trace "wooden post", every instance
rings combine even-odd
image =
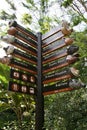
[[[42,42],[42,39],[41,41],[42,37],[42,34],[40,33],[38,33],[38,50],[37,48],[38,52],[37,57],[38,61],[37,68],[37,77],[38,75],[37,80],[37,88],[36,103],[36,116],[35,120],[36,122],[35,126],[35,130],[44,130],[44,127],[43,129],[44,125],[44,97],[42,93],[43,92],[42,79],[42,60],[41,62],[42,58],[42,44],[41,46]]]

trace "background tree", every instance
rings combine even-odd
[[[82,22],[83,20],[86,24],[87,22],[87,1],[85,0],[65,0],[61,1],[61,6],[62,6],[68,9],[67,10],[68,13],[71,17],[71,23],[72,21],[74,26],[75,26]]]

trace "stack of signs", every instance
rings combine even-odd
[[[40,40],[40,45],[41,43],[42,41],[42,44],[38,50],[39,42],[38,40],[39,36],[37,36],[20,25],[15,21],[11,22],[9,22],[8,36],[5,36],[0,38],[13,46],[9,46],[6,48],[4,48],[8,56],[1,59],[0,60],[1,63],[11,66],[10,80],[9,85],[9,90],[16,92],[18,92],[30,94],[36,94],[36,89],[38,89],[37,84],[41,75],[41,83],[43,87],[42,91],[43,95],[47,95],[56,93],[61,92],[63,92],[78,89],[76,88],[80,87],[85,85],[80,81],[75,80],[75,76],[76,78],[79,74],[79,72],[76,68],[72,67],[72,63],[73,64],[79,60],[79,55],[77,52],[79,49],[79,47],[73,44],[73,40],[70,36],[72,32],[72,29],[70,29],[67,22],[62,23],[62,24],[55,28],[54,28],[42,36]],[[38,61],[40,61],[39,56],[39,54],[38,56],[40,50],[41,50],[43,51],[40,53],[41,61],[41,73],[38,66]],[[10,54],[13,57],[9,57]],[[38,75],[38,72],[40,72],[40,75]]]
[[[32,33],[28,31],[24,28],[18,24],[17,23],[16,21],[12,22],[9,22],[9,28],[8,30],[7,41],[10,41],[10,45],[11,43],[14,47],[13,51],[7,51],[12,47],[8,46],[7,48],[4,48],[6,52],[7,52],[12,56],[10,60],[9,66],[11,66],[10,73],[9,90],[15,92],[19,92],[34,95],[36,94],[36,90],[37,74],[37,36]],[[14,37],[13,39],[11,38]],[[2,39],[4,39],[6,40],[5,38]],[[8,52],[12,52],[10,53]]]
[[[79,47],[72,44],[73,43],[73,39],[71,38],[69,38],[69,36],[72,32],[72,31],[66,24],[66,26],[62,24],[62,25],[51,30],[42,36],[42,54],[43,58],[42,62],[43,68],[43,87],[44,85],[43,91],[43,95],[47,95],[56,93],[61,92],[69,91],[75,89],[73,85],[73,87],[70,87],[70,83],[74,84],[72,83],[74,82],[69,79],[75,78],[74,77],[79,75],[79,71],[76,69],[72,67],[69,66],[75,63],[75,62],[79,60],[79,54],[75,53],[79,50]]]

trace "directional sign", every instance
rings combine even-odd
[[[49,64],[44,67],[43,68],[43,74],[46,73],[51,72],[56,70],[67,66],[74,63],[79,60],[79,58],[75,56],[70,55],[66,57],[66,58],[56,61],[52,64],[49,65]],[[51,67],[50,68],[50,66],[51,66]]]
[[[57,41],[62,38],[66,35],[67,35],[71,34],[71,30],[67,28],[63,27],[60,25],[58,28],[57,26],[55,30],[55,28],[51,30],[47,33],[42,36],[43,45],[42,46],[43,48],[50,44],[51,44]]]
[[[27,43],[32,46],[36,48],[37,48],[37,42],[32,40],[32,39],[21,33],[22,32],[17,31],[15,27],[12,27],[7,31],[9,35],[12,35],[25,42],[26,43]]]
[[[48,64],[48,63],[53,61],[59,59],[68,55],[72,55],[74,53],[78,51],[79,47],[74,45],[69,46],[71,47],[65,48],[63,50],[57,51],[48,55],[44,56],[43,59],[43,64]]]
[[[43,88],[43,95],[48,95],[57,93],[62,92],[70,91],[74,89],[75,88],[70,88],[69,83],[69,81],[64,81],[66,82],[60,82],[50,86],[46,87]]]
[[[25,94],[36,95],[36,88],[34,87],[22,84],[12,81],[10,81],[9,84],[9,90],[15,92],[20,92]]]
[[[43,46],[41,47],[45,47],[48,46],[48,45],[53,43],[59,40],[64,37],[64,35],[61,31],[57,33],[45,40],[43,40]]]
[[[71,67],[71,63],[72,64],[79,60],[79,54],[76,52],[80,49],[79,48],[78,46],[71,44],[73,43],[73,39],[68,37],[66,39],[66,36],[68,36],[72,33],[73,29],[70,29],[69,24],[65,21],[60,25],[59,26],[54,28],[45,34],[38,33],[37,35],[36,35],[31,32],[27,30],[16,22],[17,21],[10,21],[9,24],[8,35],[4,36],[1,36],[1,39],[6,42],[12,44],[12,46],[8,46],[7,48],[3,48],[6,52],[7,56],[0,58],[0,62],[7,65],[11,67],[10,72],[9,90],[15,92],[19,92],[24,94],[35,95],[36,100],[36,115],[35,130],[42,130],[44,125],[44,96],[47,95],[56,93],[69,91],[77,89],[81,87],[85,87],[85,86],[81,81],[77,81],[72,78],[76,78],[79,77],[79,70],[73,67]]]
[[[62,25],[58,25],[60,26],[53,28],[48,32],[42,35],[42,39],[44,40],[50,37],[56,33],[59,33],[57,32],[61,31]]]
[[[71,67],[68,71],[67,69],[62,71],[58,73],[59,72],[50,74],[47,76],[47,75],[42,78],[44,78],[43,83],[44,84],[48,84],[48,83],[60,81],[66,79],[70,79],[71,78],[79,75],[79,71],[72,67],[72,69]]]
[[[45,92],[43,92],[43,94],[44,96],[48,95],[53,94],[64,92],[75,90],[74,88],[71,88],[67,86],[66,88],[63,88],[51,91]]]
[[[37,74],[37,70],[36,67],[30,64],[16,59],[12,58],[9,65],[12,67],[17,68],[21,70],[23,70],[29,72],[33,74]]]
[[[26,52],[16,49],[12,46],[10,46],[2,48],[4,49],[7,55],[12,55],[12,56],[20,59],[31,63],[33,64],[37,64],[37,60],[36,57],[35,57],[31,55],[26,53]]]
[[[16,27],[16,29],[24,34],[34,40],[37,41],[37,36],[33,33],[30,31],[26,29],[22,26],[20,25],[15,21],[10,21],[9,23],[9,27],[13,27],[11,26]]]
[[[67,73],[67,74],[60,77],[55,77],[51,78],[48,80],[43,81],[43,84],[46,84],[58,81],[62,80],[61,81],[65,79],[69,79],[73,77],[74,76],[70,73]]]
[[[26,44],[25,44],[17,39],[15,39],[15,41],[11,44],[21,49],[22,50],[26,51],[26,52],[31,54],[35,56],[37,56],[37,51],[32,48]]]
[[[37,50],[36,49],[32,47],[27,44],[26,44],[23,42],[17,39],[12,36],[8,35],[4,36],[1,36],[1,40],[2,40],[15,46],[16,47],[17,47],[22,50],[26,51],[26,52],[35,56],[37,56]]]
[[[20,81],[28,82],[34,84],[35,84],[37,80],[35,76],[28,73],[25,73],[21,71],[13,69],[12,67],[10,70],[10,77],[13,79],[22,80]]]
[[[55,42],[49,46],[45,48],[43,48],[43,56],[57,50],[65,46],[69,45],[73,43],[73,39],[69,38],[63,38],[61,39],[56,42]]]
[[[48,80],[54,77],[54,78],[59,77],[65,75],[69,73],[71,73],[76,76],[80,75],[79,74],[79,71],[73,67],[69,68],[65,68],[61,70],[54,72],[55,71],[45,74],[47,75],[43,75],[43,81],[46,80]]]
[[[82,87],[84,88],[87,86],[80,80],[72,79],[67,81],[55,83],[54,85],[51,85],[43,88],[43,95],[55,94],[56,93],[69,91],[78,89]]]
[[[21,51],[17,49],[14,49],[13,54],[12,52],[12,56],[19,58],[23,60],[31,63],[36,65],[37,64],[37,60],[36,57],[35,57],[32,55],[28,54],[25,52]]]

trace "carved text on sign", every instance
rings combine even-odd
[[[26,81],[32,83],[36,83],[36,77],[30,74],[24,73],[20,71],[13,69],[11,69],[11,78],[12,78],[26,82]]]
[[[21,91],[24,93],[28,92],[27,91],[27,87],[25,86],[21,86]]]
[[[19,87],[18,84],[14,83],[12,85],[12,90],[15,91],[19,91]]]
[[[18,79],[20,76],[21,75],[17,72],[15,72],[14,71],[13,76]]]
[[[27,75],[25,74],[22,75],[22,80],[25,81],[29,80],[28,79]]]
[[[10,81],[9,84],[9,90],[14,92],[18,92],[26,94],[31,94],[32,95],[36,94],[36,88],[29,85],[27,85],[19,83],[12,81]]]

